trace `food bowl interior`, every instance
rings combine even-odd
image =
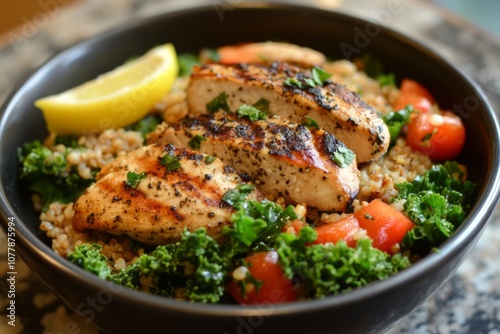
[[[41,112],[32,105],[37,98],[60,92],[91,79],[121,64],[132,56],[139,55],[158,44],[169,42],[174,44],[178,53],[191,52],[196,53],[202,48],[242,42],[274,40],[286,41],[320,50],[332,59],[353,58],[369,54],[382,61],[385,71],[395,73],[398,80],[405,78],[412,78],[422,83],[435,95],[439,104],[445,109],[453,110],[462,116],[467,130],[467,142],[459,160],[469,166],[469,178],[481,186],[480,201],[491,203],[486,197],[496,183],[498,152],[498,130],[492,114],[482,94],[453,67],[423,47],[392,31],[382,27],[376,32],[364,21],[340,14],[310,8],[280,5],[241,5],[221,14],[214,7],[210,6],[163,14],[110,32],[77,45],[59,54],[34,73],[12,96],[4,108],[4,117],[1,124],[0,143],[2,197],[6,203],[1,203],[4,215],[15,215],[28,231],[23,237],[29,242],[32,236],[49,245],[49,239],[39,230],[38,214],[33,210],[29,192],[18,180],[17,171],[16,149],[26,142],[43,138],[48,134]],[[397,320],[399,316],[395,315],[379,321],[382,329]],[[485,221],[474,222],[474,241],[484,226]],[[442,273],[435,285],[439,286],[451,273]],[[477,215],[479,219],[493,208],[488,208]],[[410,303],[407,313],[416,306]],[[56,254],[48,254],[48,258],[55,258]],[[479,210],[477,205],[473,210]]]

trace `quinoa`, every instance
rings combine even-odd
[[[353,211],[357,210],[373,199],[378,198],[387,203],[398,194],[396,184],[409,181],[431,168],[432,162],[426,155],[411,150],[404,139],[398,139],[393,148],[377,160],[360,167],[360,188],[358,196],[353,202]],[[40,227],[52,241],[54,251],[64,257],[77,246],[83,243],[97,243],[103,247],[102,253],[113,261],[115,270],[122,270],[144,252],[144,248],[132,247],[132,240],[125,236],[114,236],[103,232],[89,231],[80,232],[73,229],[72,223],[73,213],[73,204],[52,203],[46,212],[40,214]],[[89,179],[91,169],[103,167],[117,157],[142,146],[145,141],[140,133],[123,129],[110,129],[98,134],[89,134],[78,138],[78,144],[85,148],[80,151],[70,153],[67,157],[68,163],[77,167],[81,177]],[[323,69],[332,74],[332,80],[356,92],[370,105],[381,114],[391,111],[391,106],[400,94],[396,87],[388,86],[381,87],[379,83],[358,70],[354,64],[345,60],[329,62]],[[153,113],[160,114],[166,123],[175,123],[188,115],[186,91],[189,82],[189,78],[177,78],[172,89],[154,108]],[[300,217],[307,215],[308,219],[314,219],[317,225],[336,221],[346,214],[322,214],[298,204],[295,209]],[[55,135],[51,135],[43,143],[56,153],[65,151],[65,146],[55,144]],[[402,203],[391,203],[397,210],[402,210]],[[281,205],[285,204],[281,197],[275,200]],[[367,235],[361,232],[355,238],[362,238]],[[39,209],[40,207],[35,195],[35,207]],[[182,299],[182,290],[177,293]],[[149,282],[142,282],[144,287]]]

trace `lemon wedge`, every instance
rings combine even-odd
[[[159,101],[171,88],[178,72],[178,66],[176,53],[173,44],[164,44],[154,48],[135,60],[126,63],[88,82],[59,94],[42,98],[36,101],[35,105],[42,110],[49,131],[61,134],[80,134],[100,132],[106,129],[123,127],[131,124],[141,119],[150,112],[155,103]]]

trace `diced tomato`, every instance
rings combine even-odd
[[[217,49],[220,58],[219,62],[222,64],[251,63],[260,62],[259,54],[259,50],[253,42],[248,44],[243,44],[224,46]]]
[[[373,246],[376,248],[391,254],[393,253],[393,247],[401,242],[406,233],[414,227],[414,223],[403,213],[378,199],[377,198],[354,213],[360,227],[366,230],[368,235],[373,241]]]
[[[403,79],[400,89],[400,95],[393,107],[394,110],[398,110],[402,109],[408,105],[412,105],[414,109],[418,110],[422,112],[428,112],[433,104],[435,103],[435,99],[429,91],[417,82],[413,80],[409,79]]]
[[[233,278],[229,285],[229,290],[234,299],[241,304],[275,304],[293,301],[297,299],[293,284],[290,280],[285,277],[283,271],[278,263],[278,254],[273,250],[268,252],[260,252],[252,255],[245,258],[245,264],[247,264],[248,273],[250,274],[252,279],[248,279],[248,274],[246,279],[238,282]],[[245,284],[245,290],[243,293],[240,284]]]
[[[412,149],[422,152],[426,154],[435,161],[444,161],[453,159],[460,153],[465,142],[466,135],[465,128],[460,118],[456,115],[450,112],[444,112],[441,114],[426,114],[422,113],[418,115],[409,122],[407,129],[407,143]]]
[[[316,228],[317,238],[314,242],[314,244],[325,244],[330,242],[335,243],[340,240],[346,241],[347,245],[351,247],[355,247],[356,242],[353,238],[354,234],[360,229],[359,223],[352,213],[332,223],[325,224],[320,226]]]

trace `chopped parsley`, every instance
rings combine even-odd
[[[127,181],[125,182],[126,186],[135,189],[137,188],[139,184],[142,179],[146,178],[147,175],[146,172],[138,173],[133,172],[129,171],[127,174]]]
[[[216,157],[208,155],[206,155],[204,160],[206,164],[210,164],[214,162],[216,158]]]
[[[220,108],[221,109],[227,112],[230,112],[229,105],[228,107],[227,100],[227,96],[226,92],[222,92],[216,97],[212,100],[206,104],[206,109],[207,107],[208,112],[213,113],[217,112]]]
[[[328,81],[331,76],[331,74],[318,67],[315,66],[312,70],[312,77],[314,81],[317,85],[322,86]]]
[[[270,102],[266,99],[264,98],[262,98],[260,99],[251,106],[265,113],[269,113]]]
[[[262,120],[267,119],[267,115],[266,112],[260,110],[252,106],[246,104],[242,104],[237,111],[237,112],[239,118],[246,117],[252,121]]]
[[[284,81],[284,85],[295,87],[303,89],[308,88],[313,88],[317,86],[322,86],[326,83],[331,76],[331,74],[318,67],[314,67],[311,72],[311,78],[304,77],[300,79],[296,77],[292,78],[293,77],[286,78]]]
[[[223,201],[232,206],[235,207],[244,201],[249,194],[255,189],[252,185],[244,184],[240,184],[233,189],[229,190],[223,195],[222,200]]]
[[[336,163],[339,167],[343,168],[348,166],[352,163],[355,158],[355,153],[351,150],[344,146],[339,146],[336,151],[335,151],[331,157],[332,161]]]
[[[199,149],[201,145],[201,142],[206,140],[206,138],[200,135],[196,135],[190,140],[189,140],[188,144],[190,148],[195,149]]]
[[[171,152],[161,157],[160,162],[160,164],[167,167],[168,172],[171,172],[176,170],[180,168],[181,167],[180,160],[179,158],[175,156],[172,152]]]
[[[312,118],[308,116],[304,116],[304,118],[302,122],[302,124],[308,127],[312,128],[319,129],[319,126],[317,122]]]
[[[389,130],[390,136],[390,146],[392,147],[395,143],[401,132],[403,128],[410,120],[410,116],[415,110],[410,104],[403,109],[396,111],[392,111],[386,115],[382,117]]]

